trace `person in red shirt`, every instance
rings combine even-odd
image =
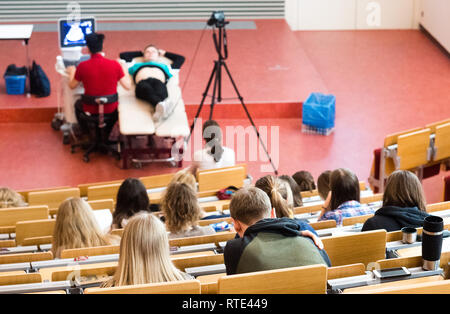
[[[103,48],[104,34],[92,33],[86,36],[86,43],[91,56],[88,60],[81,62],[76,68],[73,66],[68,67],[66,70],[69,75],[69,87],[74,90],[81,82],[85,90],[85,95],[92,96],[104,96],[117,94],[117,86],[119,82],[128,91],[131,87],[131,82],[129,76],[124,74],[124,70],[120,64],[115,60],[105,58],[102,53]],[[75,111],[80,127],[84,131],[88,131],[86,126],[83,122],[82,115],[89,115],[98,114],[98,106],[77,101],[75,105]],[[106,134],[109,134],[111,130],[118,118],[118,111],[117,113],[118,101],[104,104],[104,110],[105,118],[112,122],[105,127]]]

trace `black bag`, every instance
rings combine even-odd
[[[4,74],[4,76],[14,76],[25,75],[27,74],[27,70],[26,66],[20,67],[18,67],[14,64],[10,64],[7,68]]]
[[[39,97],[46,97],[50,95],[50,82],[47,76],[40,65],[36,64],[35,60],[34,62],[33,60],[33,64],[30,70],[30,90],[31,94],[33,94]]]

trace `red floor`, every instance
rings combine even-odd
[[[279,158],[276,158],[277,147],[267,143],[273,158],[279,161],[279,174],[290,174],[301,169],[310,170],[316,178],[322,170],[343,167],[351,168],[361,180],[367,180],[371,166],[373,149],[381,145],[386,134],[450,117],[450,60],[419,31],[367,31],[291,32],[285,22],[276,20],[263,21],[257,20],[257,30],[233,30],[228,33],[230,57],[227,63],[242,95],[258,126],[279,126]],[[41,114],[40,123],[15,123],[25,119],[23,113],[1,110],[14,107],[55,109],[57,101],[56,87],[52,96],[41,99],[5,95],[3,81],[0,86],[0,121],[17,121],[13,123],[0,123],[0,170],[2,174],[0,184],[19,189],[68,185],[123,178],[130,176],[143,176],[177,170],[164,164],[145,165],[143,169],[122,170],[112,159],[103,156],[93,157],[88,165],[83,162],[79,153],[72,156],[67,146],[61,145],[61,133],[51,130],[46,112],[28,111],[30,121]],[[205,33],[196,58],[192,60],[201,31],[139,32],[138,36],[129,36],[128,32],[108,32],[105,48],[109,55],[115,56],[126,47],[132,50],[141,48],[142,43],[153,42],[166,49],[182,53],[188,58],[181,79],[181,86],[185,85],[183,93],[190,120],[195,115],[195,108],[188,105],[199,103],[215,58],[210,33]],[[308,94],[316,91],[334,94],[337,98],[336,129],[330,137],[301,134],[300,102],[305,100]],[[53,68],[57,50],[55,33],[36,33],[30,42],[31,54],[44,67],[54,87],[59,83]],[[215,116],[223,126],[250,126],[248,120],[237,114],[236,106],[226,106],[238,101],[225,99]],[[0,45],[1,69],[25,56],[22,45],[12,42]],[[440,201],[442,194],[442,174],[424,181],[428,203]],[[250,173],[256,178],[264,174],[261,161],[249,161],[250,155],[247,150],[246,157]],[[236,96],[225,79],[224,86],[224,98]],[[186,77],[193,62],[191,76]],[[35,39],[41,39],[40,47]],[[227,116],[228,109],[234,112]]]

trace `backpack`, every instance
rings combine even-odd
[[[219,199],[220,200],[226,200],[231,199],[235,192],[238,191],[238,188],[234,186],[229,186],[228,188],[222,189],[217,192],[217,196]]]
[[[50,95],[50,82],[47,76],[40,65],[38,65],[34,60],[32,66],[30,69],[30,86],[31,94],[33,94],[39,97],[45,97]]]

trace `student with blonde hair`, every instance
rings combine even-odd
[[[11,189],[6,187],[0,187],[0,208],[21,207],[27,206],[27,204],[22,197],[23,196]]]
[[[416,175],[409,171],[403,170],[396,170],[387,179],[385,190],[383,194],[383,206],[375,212],[374,217],[368,219],[363,226],[362,231],[374,230],[379,229],[384,229],[389,232],[399,230],[404,227],[418,228],[423,226],[424,219],[429,215],[426,211],[426,202],[422,186]]]
[[[196,179],[194,174],[196,173],[198,167],[194,166],[189,167],[184,169],[177,172],[172,179],[169,184],[177,182],[180,183],[184,183],[191,187],[196,193],[197,190]]]
[[[152,214],[145,213],[141,213],[130,219],[124,230],[120,244],[120,255],[117,269],[113,277],[102,285],[102,287],[109,287],[177,281],[193,279],[190,276],[182,272],[175,267],[170,258],[170,252],[169,243],[166,230],[164,224]]]
[[[271,175],[267,175],[262,177],[256,181],[255,186],[256,187],[264,191],[269,197],[272,206],[275,210],[276,217],[280,218],[284,217],[293,218],[293,199],[292,192],[289,185],[275,177]]]
[[[301,230],[308,230],[315,234],[317,234],[307,221],[300,219],[294,218],[293,209],[293,197],[292,192],[290,186],[287,181],[281,180],[273,175],[267,175],[262,177],[256,181],[255,186],[261,190],[266,193],[269,198],[272,208],[272,218],[291,218],[300,226]]]
[[[54,230],[52,244],[52,253],[55,258],[60,258],[61,253],[64,249],[68,249],[101,246],[119,244],[119,238],[109,234],[103,234],[97,222],[92,209],[88,203],[79,197],[68,198],[68,199],[61,203],[58,210]]]
[[[169,184],[165,192],[160,206],[165,218],[166,227],[169,232],[170,230],[169,238],[176,238],[214,234],[215,230],[210,226],[198,226],[197,221],[202,218],[203,214],[198,202],[197,196],[192,187],[185,183],[176,182]]]

